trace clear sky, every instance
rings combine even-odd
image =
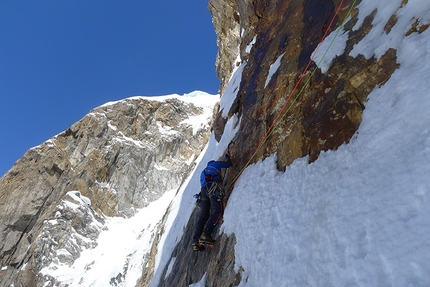
[[[28,1],[0,0],[0,177],[29,149],[40,144],[66,129],[85,115],[92,109],[109,101],[117,100],[136,95],[162,95],[176,93],[181,95],[198,89],[216,95],[220,82],[216,77],[215,63],[217,50],[215,34],[207,0],[170,1],[160,0],[155,1],[119,0]]]

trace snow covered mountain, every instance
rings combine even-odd
[[[194,167],[194,163],[209,138],[214,105],[219,101],[219,97],[202,92],[194,92],[183,96],[175,95],[156,97],[135,97],[104,105],[95,109],[64,132],[27,152],[0,181],[0,257],[1,267],[0,286],[64,286],[68,284],[97,284],[101,286],[111,283],[126,282],[135,278],[137,270],[140,277],[146,264],[150,262],[150,244],[158,232],[157,225],[163,216],[169,201],[182,182]],[[97,280],[100,276],[97,256],[104,263],[109,262],[110,266],[103,269],[107,277]],[[127,227],[123,220],[131,216],[135,222],[137,230],[122,229]],[[113,258],[106,255],[106,246],[118,252],[110,254]],[[114,249],[126,242],[130,243],[125,248]],[[103,245],[108,236],[112,241]],[[131,248],[138,243],[139,251]],[[134,262],[136,255],[139,259],[139,265]],[[123,256],[114,256],[121,252]]]
[[[218,38],[217,74],[221,80],[221,98],[210,132],[207,126],[202,125],[202,134],[190,127],[191,117],[181,112],[179,100],[134,105],[132,99],[100,107],[62,134],[27,154],[22,160],[31,179],[15,167],[0,180],[1,286],[205,286],[430,286],[430,226],[427,221],[430,216],[430,81],[430,2],[407,0],[263,1],[210,0],[209,4]],[[222,158],[232,140],[233,167],[226,172],[224,184],[230,188],[223,222],[213,235],[217,240],[214,246],[203,252],[193,252],[190,244],[198,213],[193,195],[199,191],[199,174],[209,160]],[[174,137],[184,133],[165,122],[183,122],[191,140],[200,135],[190,151],[188,141]],[[209,112],[217,97],[202,94],[192,99],[204,99]],[[33,198],[24,197],[30,186],[46,192]],[[202,115],[204,124],[208,116],[195,106],[192,116]],[[137,112],[133,106],[144,107],[152,112]],[[169,178],[179,170],[178,180],[172,183]],[[69,184],[67,174],[77,175],[76,180]],[[4,186],[18,192],[4,192]],[[102,138],[98,147],[92,142]],[[141,153],[150,146],[150,153]]]

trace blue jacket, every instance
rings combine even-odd
[[[200,182],[202,187],[204,187],[207,182],[222,182],[221,169],[224,168],[228,168],[232,166],[232,163],[230,157],[226,155],[226,161],[215,161],[213,160],[208,162],[207,166],[202,172],[200,178]]]

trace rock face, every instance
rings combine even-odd
[[[360,125],[367,96],[374,88],[383,86],[397,68],[396,50],[388,49],[379,57],[366,58],[353,53],[354,45],[360,42],[370,30],[377,11],[370,14],[356,28],[358,11],[356,7],[361,1],[320,0],[288,1],[263,0],[259,1],[210,0],[209,4],[218,38],[217,72],[221,82],[221,92],[229,90],[229,80],[235,68],[240,65],[241,81],[234,90],[236,99],[226,117],[221,110],[216,115],[214,126],[215,138],[221,139],[227,120],[235,115],[241,119],[232,153],[236,155],[234,165],[228,175],[236,175],[249,159],[252,163],[277,153],[277,169],[283,170],[297,158],[308,156],[310,163],[317,159],[321,151],[335,150],[344,143],[348,143]],[[200,281],[205,273],[206,286],[237,286],[242,272],[234,270],[234,239],[218,233],[223,249],[216,246],[205,254],[189,254],[190,242],[197,215],[196,211],[192,216],[181,240],[175,248],[169,271],[165,267],[164,274],[168,274],[158,286],[185,286]],[[310,58],[328,29],[327,36],[340,27],[344,19],[348,19],[340,33],[346,37],[344,51],[333,59],[327,70],[321,70]],[[419,23],[420,19],[411,19],[415,23],[411,31],[405,31],[405,36],[412,32],[421,33],[430,27],[425,23]],[[392,15],[385,25],[385,32],[389,33],[396,21],[396,16]],[[277,61],[279,67],[271,76],[271,69]],[[227,177],[226,182],[230,182],[234,178]]]
[[[245,119],[252,119],[242,121],[238,139],[248,143],[240,146],[243,158],[249,158],[258,145],[258,141],[245,141],[244,139],[263,139],[277,115],[282,114],[276,128],[255,159],[260,159],[275,152],[278,154],[278,167],[280,171],[298,157],[309,155],[313,162],[322,150],[334,149],[350,139],[359,126],[366,96],[378,85],[382,85],[391,75],[397,67],[395,50],[388,50],[380,59],[348,56],[355,44],[363,38],[371,26],[374,15],[367,18],[364,24],[357,31],[351,31],[356,22],[357,11],[353,9],[352,18],[343,29],[350,31],[344,54],[335,59],[327,72],[323,73],[317,68],[311,79],[311,74],[317,66],[312,61],[301,82],[300,77],[326,30],[341,1],[283,1],[258,1],[258,4],[249,4],[253,7],[245,9],[240,5],[228,4],[234,6],[245,19],[245,27],[241,28],[245,33],[241,47],[241,57],[246,63],[243,69],[242,79],[235,103],[229,112],[229,116],[236,114]],[[329,32],[331,32],[342,23],[353,1],[345,1]],[[223,131],[224,118],[219,114],[216,120],[215,131],[219,138]],[[282,55],[279,68],[267,83],[270,66]],[[256,40],[249,54],[245,51],[253,36]],[[286,102],[288,113],[284,113],[283,107]],[[296,95],[302,90],[298,100],[294,102]],[[254,11],[255,15],[249,15],[245,11]]]
[[[56,279],[40,276],[40,270],[56,260],[71,265],[83,248],[90,248],[96,244],[96,239],[103,226],[103,216],[131,216],[140,208],[159,198],[166,191],[178,188],[193,166],[194,161],[204,147],[209,137],[212,111],[218,96],[204,95],[206,103],[197,105],[192,102],[193,94],[182,97],[176,96],[150,98],[136,97],[104,105],[95,109],[64,132],[27,152],[0,180],[0,261],[2,268],[0,272],[0,286],[54,286]]]
[[[213,16],[212,18],[217,36],[218,53],[216,59],[216,68],[217,76],[221,81],[220,91],[224,90],[230,76],[233,68],[232,63],[234,63],[239,53],[241,39],[240,38],[240,16],[237,10],[235,10],[236,6],[229,1],[209,0],[209,9]]]

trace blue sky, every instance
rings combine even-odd
[[[27,150],[40,144],[71,126],[94,108],[109,101],[117,100],[136,95],[161,95],[174,93],[183,94],[197,89],[216,95],[220,82],[216,77],[215,62],[217,50],[216,37],[207,5],[207,1],[199,0],[175,1],[118,1],[59,0],[29,1],[0,0],[0,176],[4,174]]]

